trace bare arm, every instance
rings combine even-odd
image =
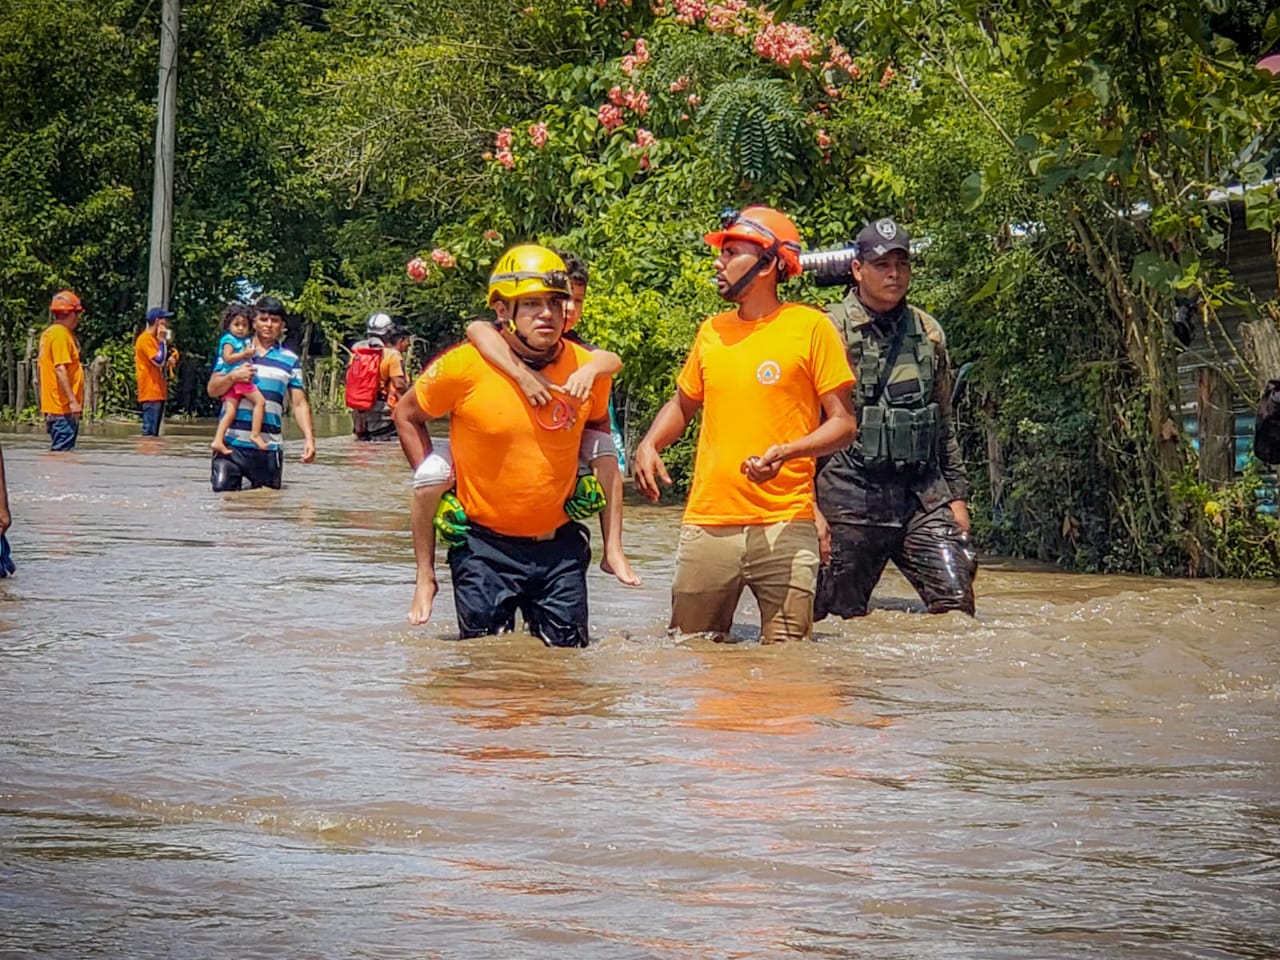
[[[490,322],[474,319],[467,327],[466,336],[485,360],[515,381],[532,405],[537,406],[551,402],[550,384],[545,377],[529,368],[512,349],[500,332]]]
[[[0,534],[5,533],[12,523],[5,471],[3,453],[0,448]]]
[[[416,568],[414,601],[409,614],[410,622],[417,624],[426,623],[429,619],[433,600],[438,588],[435,570],[435,531],[433,521],[444,490],[440,483],[415,488],[411,506],[411,529]],[[411,469],[415,469],[432,453],[432,445],[427,425],[430,419],[420,406],[416,392],[410,391],[401,397],[392,414],[402,449]]]
[[[829,455],[847,447],[856,438],[857,424],[852,405],[850,385],[822,395],[820,401],[825,418],[816,429],[798,439],[771,446],[759,457],[747,459],[742,469],[753,482],[762,483],[774,478],[787,460],[802,457],[814,458]]]
[[[68,399],[71,414],[80,414],[82,410],[81,404],[77,399],[71,385],[70,375],[67,364],[57,364],[55,368],[55,376],[60,390]]]
[[[693,399],[677,389],[676,393],[661,409],[635,451],[633,458],[633,471],[636,488],[642,495],[655,502],[660,495],[659,480],[669,487],[671,479],[659,454],[683,435],[693,417],[701,407],[701,402]]]
[[[593,349],[589,360],[571,374],[566,380],[563,388],[566,393],[581,402],[586,400],[596,379],[603,377],[610,377],[622,370],[622,362],[618,355],[610,351]]]
[[[236,367],[232,370],[224,373],[216,372],[212,373],[207,384],[207,392],[209,396],[216,398],[222,397],[235,383],[251,381],[253,377],[252,365],[245,364]]]
[[[316,448],[311,411],[305,390],[292,387],[289,392],[291,411],[303,435],[304,441],[301,463],[310,463],[315,459]]]
[[[256,350],[252,343],[245,349],[241,351],[233,351],[229,342],[223,345],[221,354],[223,362],[229,365],[235,363],[252,358],[255,354]]]

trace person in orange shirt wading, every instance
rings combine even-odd
[[[550,403],[533,406],[515,380],[491,366],[469,342],[437,356],[395,407],[393,417],[405,456],[416,474],[411,519],[416,565],[416,587],[408,619],[417,625],[428,622],[436,593],[434,517],[451,472],[443,458],[433,452],[426,424],[449,415],[449,442],[457,481],[456,494],[469,522],[463,539],[448,551],[459,630],[464,639],[513,629],[516,610],[521,612],[531,633],[550,646],[582,647],[588,643],[587,571],[590,560],[589,532],[565,513],[565,503],[576,487],[580,443],[585,429],[608,430],[609,377],[596,378],[584,401],[557,392]],[[554,383],[561,383],[592,359],[589,350],[562,339],[570,286],[563,260],[549,249],[531,244],[512,247],[499,258],[488,283],[488,299],[510,348]]]
[[[706,234],[705,241],[720,251],[714,263],[720,296],[738,307],[704,321],[677,380],[677,394],[663,406],[635,453],[633,470],[637,489],[651,500],[659,498],[659,482],[672,483],[659,453],[680,437],[699,408],[703,411],[692,486],[685,511],[672,588],[672,630],[727,636],[743,587],[751,588],[761,611],[761,642],[807,638],[812,632],[814,595],[819,564],[819,537],[815,521],[813,478],[816,459],[848,446],[857,434],[850,393],[855,379],[836,331],[819,310],[778,300],[777,284],[800,273],[800,238],[795,226],[786,215],[763,206],[726,215],[721,230]]]
[[[177,351],[172,349],[169,339],[168,321],[175,315],[165,308],[157,306],[147,310],[145,327],[135,340],[135,368],[138,398],[140,406],[143,436],[158,436],[163,419],[168,387],[168,376],[178,359]]]
[[[68,451],[73,449],[77,441],[84,396],[84,376],[78,345],[74,335],[84,309],[79,297],[71,290],[62,290],[53,297],[50,309],[54,321],[42,334],[39,342],[38,363],[41,410],[45,417],[47,433],[51,436],[51,451]]]

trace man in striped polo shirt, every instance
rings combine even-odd
[[[263,486],[280,489],[283,467],[282,422],[286,393],[294,416],[303,435],[302,463],[309,463],[315,459],[315,444],[311,415],[297,355],[280,345],[285,326],[285,308],[278,299],[264,295],[254,305],[254,338],[255,356],[252,364],[242,364],[227,372],[211,374],[207,388],[210,396],[221,397],[235,383],[251,380],[266,400],[262,434],[268,443],[268,450],[260,450],[250,439],[253,403],[246,398],[240,398],[234,422],[226,434],[226,443],[231,449],[230,456],[214,452],[211,467],[211,482],[214,492],[239,490],[247,479],[251,489]]]

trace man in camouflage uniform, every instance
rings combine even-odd
[[[849,296],[826,310],[846,343],[850,364],[858,378],[854,393],[859,425],[858,440],[823,463],[816,480],[817,503],[830,528],[830,561],[821,568],[815,600],[815,621],[833,613],[846,618],[866,614],[871,594],[891,558],[934,613],[960,610],[973,615],[976,556],[969,539],[968,484],[952,422],[951,375],[942,328],[932,316],[906,303],[911,271],[909,235],[890,218],[872,222],[859,233]]]

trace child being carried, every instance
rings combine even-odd
[[[230,304],[223,310],[222,319],[223,334],[218,345],[218,356],[214,369],[215,373],[228,373],[253,358],[255,354],[251,336],[250,309],[242,304]],[[211,444],[212,449],[224,455],[230,455],[232,451],[224,438],[234,422],[240,399],[247,398],[253,403],[250,439],[259,449],[268,450],[270,445],[261,435],[265,411],[265,398],[251,380],[235,383],[221,398],[222,410],[216,434]]]

